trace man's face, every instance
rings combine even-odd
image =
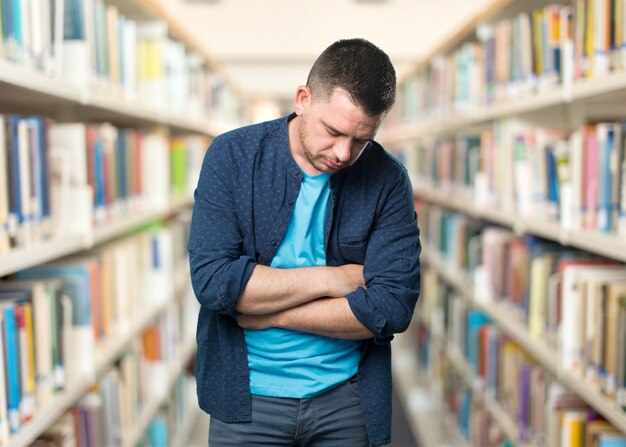
[[[382,120],[380,116],[369,117],[359,107],[354,104],[343,89],[335,89],[327,101],[323,100],[313,100],[310,91],[304,86],[305,91],[298,91],[298,96],[296,100],[296,111],[300,116],[298,130],[300,148],[301,152],[309,166],[301,166],[306,170],[313,174],[322,172],[332,174],[353,164],[359,157],[369,141],[373,139]],[[299,109],[298,105],[299,98],[301,102]]]

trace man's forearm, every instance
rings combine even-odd
[[[273,268],[257,264],[237,304],[237,310],[244,314],[256,315],[273,313],[298,306],[321,297],[329,296],[334,297],[344,296],[363,285],[362,266],[354,265],[347,265],[339,267],[328,267],[324,266],[287,269]]]
[[[346,298],[322,298],[301,305],[268,315],[242,315],[237,319],[240,327],[255,329],[264,329],[270,327],[276,327],[343,339],[363,339],[372,338],[373,334],[357,320],[350,308]]]

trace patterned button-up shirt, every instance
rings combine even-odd
[[[252,419],[246,345],[243,330],[236,323],[236,304],[256,264],[269,265],[287,229],[303,176],[290,151],[288,139],[288,121],[292,116],[237,129],[217,137],[207,152],[196,191],[189,243],[191,278],[195,293],[201,304],[197,332],[196,374],[200,407],[214,417],[226,422],[243,422]],[[374,334],[373,339],[364,341],[358,376],[362,410],[371,446],[381,445],[390,442],[391,420],[391,341],[393,334],[407,330],[419,295],[420,278],[419,259],[421,248],[411,185],[405,167],[372,140],[354,165],[330,176],[331,194],[326,215],[324,242],[327,264],[332,267],[354,262],[363,265],[366,288],[359,288],[347,296],[350,307],[357,319]]]

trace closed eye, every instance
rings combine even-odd
[[[334,137],[345,136],[343,133],[327,125],[325,125],[327,131],[330,136]],[[354,138],[353,143],[359,146],[363,146],[367,145],[370,141],[369,139],[364,139],[358,138],[360,139],[355,139]]]

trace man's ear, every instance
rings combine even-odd
[[[301,85],[297,88],[295,100],[295,106],[294,110],[297,116],[302,115],[305,109],[310,105],[312,100],[311,93],[310,89],[306,86]]]

